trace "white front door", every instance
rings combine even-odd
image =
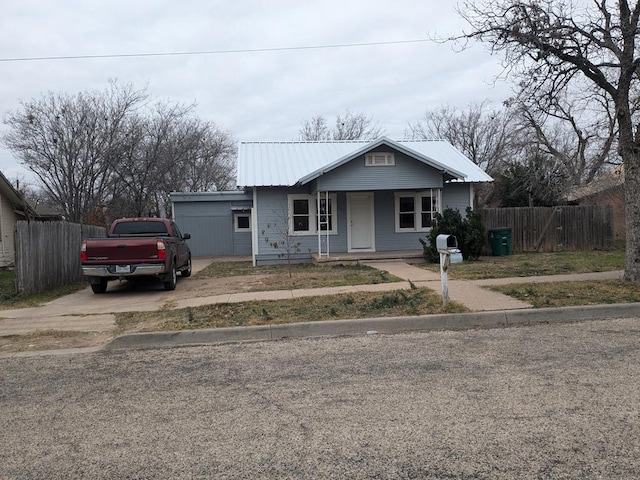
[[[373,193],[370,192],[366,193],[351,193],[347,194],[348,247],[349,252],[356,251],[375,251],[374,218],[374,208]]]

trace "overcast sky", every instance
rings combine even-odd
[[[408,122],[415,122],[428,110],[447,104],[463,108],[472,102],[492,101],[497,106],[510,94],[506,83],[494,81],[501,71],[499,58],[490,56],[483,46],[475,45],[461,53],[453,45],[428,42],[367,46],[162,56],[20,61],[4,60],[40,57],[185,52],[259,50],[296,47],[408,41],[459,34],[466,25],[455,12],[455,2],[436,0],[244,0],[226,1],[204,0],[95,1],[79,0],[0,0],[2,14],[0,18],[0,116],[19,107],[19,101],[30,101],[48,91],[73,93],[106,89],[111,78],[147,90],[156,98],[181,103],[197,103],[196,114],[204,120],[213,121],[240,141],[296,140],[302,122],[317,114],[332,118],[346,110],[371,116],[393,139],[402,139]],[[29,176],[8,151],[0,145],[0,170],[9,178]]]

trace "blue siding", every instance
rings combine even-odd
[[[317,178],[314,184],[319,191],[364,191],[377,190],[381,188],[398,190],[409,189],[441,188],[443,184],[442,173],[431,167],[419,161],[398,152],[394,152],[395,158],[395,166],[365,166],[365,156],[361,156],[336,169]]]
[[[311,194],[307,188],[269,188],[257,190],[258,250],[256,257],[258,262],[274,258],[286,259],[286,249],[277,249],[271,246],[270,243],[284,241],[288,231],[287,220],[288,194]],[[330,235],[329,248],[330,252],[347,252],[346,197],[344,193],[338,193],[336,210],[337,234]],[[299,253],[295,255],[299,261],[311,261],[311,253],[318,253],[318,234],[290,236],[291,241],[298,245],[297,249]],[[291,253],[296,249],[292,248]]]
[[[442,206],[443,210],[449,208],[459,210],[463,217],[466,215],[466,208],[470,206],[471,185],[463,183],[447,183],[444,188],[442,194]]]
[[[413,250],[417,250],[422,248],[418,238],[425,238],[428,232],[407,232],[395,233],[395,200],[394,191],[381,191],[375,193],[375,221],[376,229],[375,233],[376,239],[376,251]]]
[[[283,240],[288,236],[287,213],[289,194],[313,195],[317,188],[337,195],[336,214],[337,233],[329,236],[329,249],[331,253],[347,252],[347,191],[374,191],[375,251],[416,250],[422,248],[419,239],[427,238],[427,232],[395,232],[395,191],[414,191],[442,187],[442,176],[436,170],[396,152],[396,165],[392,167],[364,167],[364,157],[355,160],[303,187],[287,188],[283,187],[261,188],[256,191],[257,203],[254,207],[257,214],[257,246],[256,259],[258,264],[281,263],[286,261],[286,248],[275,249],[270,243]],[[235,210],[242,208],[250,209],[253,203],[250,195],[239,195],[235,192],[231,195],[217,194],[208,196],[197,196],[174,199],[174,218],[182,231],[193,236],[189,242],[194,256],[250,255],[252,251],[252,232],[234,232],[233,214]],[[464,213],[470,202],[470,185],[462,183],[446,183],[442,191],[442,209],[455,208]],[[318,238],[316,234],[290,236],[291,240],[297,244],[298,253],[292,252],[293,262],[311,262],[311,253],[318,252]]]
[[[240,255],[244,256],[251,255],[252,251],[252,243],[251,232],[234,232],[233,237],[233,255]]]
[[[233,251],[232,230],[232,219],[228,216],[198,215],[177,217],[176,222],[182,231],[190,234],[191,238],[188,242],[193,256],[212,256],[231,255]]]
[[[193,256],[212,256],[251,255],[251,237],[249,232],[234,233],[232,205],[238,207],[251,208],[251,201],[240,199],[232,201],[227,198],[215,197],[211,200],[197,200],[175,201],[173,215],[176,222],[181,231],[190,234],[192,238],[188,241]],[[235,194],[233,198],[239,198]]]

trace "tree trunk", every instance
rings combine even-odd
[[[636,150],[626,153],[624,160],[625,178],[625,210],[626,232],[626,249],[625,272],[624,276],[625,280],[633,282],[640,282],[640,151]]]

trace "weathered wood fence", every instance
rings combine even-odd
[[[557,207],[540,207],[496,208],[479,210],[486,229],[511,228],[513,252],[535,251],[548,252],[567,250],[580,250],[609,249],[613,248],[613,210],[611,206],[559,206]]]
[[[34,294],[77,282],[82,280],[80,260],[80,249],[83,238],[88,238],[105,236],[106,228],[65,222],[47,222],[21,221],[16,223],[15,236],[15,268],[17,289],[20,294]]]

